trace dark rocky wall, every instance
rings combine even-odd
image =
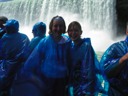
[[[126,31],[126,23],[128,20],[128,0],[117,0],[116,4],[116,8],[117,12],[116,10],[117,14],[117,35],[124,35]]]

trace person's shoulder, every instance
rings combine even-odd
[[[62,36],[65,40],[69,42],[71,39],[69,38],[70,37],[64,34]]]
[[[31,39],[31,42],[39,40],[37,39],[39,38],[35,37]]]
[[[17,33],[23,37],[27,37],[27,38],[29,37],[25,34],[20,32]]]
[[[16,33],[18,37],[22,38],[23,39],[28,39],[29,41],[29,38],[26,34],[18,32],[19,33]]]
[[[107,49],[106,51],[110,52],[109,51],[113,52],[117,52],[118,50],[122,50],[123,47],[121,47],[125,45],[123,44],[126,42],[122,41],[119,41],[112,43]]]
[[[109,46],[112,47],[116,47],[121,45],[126,42],[124,41],[118,41],[113,43]]]
[[[50,38],[50,36],[47,36],[43,38],[40,40],[40,44],[41,43],[47,42]],[[37,37],[36,39],[38,39]]]
[[[19,32],[17,33],[22,36],[28,37],[26,34]]]
[[[89,38],[83,38],[83,40],[82,40],[84,45],[89,46],[91,46],[91,39]]]
[[[88,43],[91,43],[91,39],[89,38],[83,38],[84,41]]]

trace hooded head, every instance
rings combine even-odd
[[[32,31],[34,36],[34,37],[39,36],[45,36],[46,32],[46,24],[42,22],[37,22],[33,27]]]
[[[6,26],[7,33],[15,33],[19,31],[19,22],[17,20],[11,19],[9,20],[5,23],[5,28]]]

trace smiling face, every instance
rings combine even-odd
[[[61,36],[61,35],[64,30],[64,26],[63,21],[59,18],[57,18],[53,20],[52,30],[52,34],[57,37],[60,36]]]
[[[72,41],[75,41],[81,38],[81,35],[82,33],[80,24],[78,22],[74,21],[75,22],[70,23],[68,29],[68,34]]]
[[[66,27],[64,19],[60,16],[56,16],[54,17],[53,17],[49,25],[49,34],[52,35],[53,39],[55,39],[56,42],[57,40],[57,42],[61,39],[61,35],[67,32],[65,31],[66,29]]]

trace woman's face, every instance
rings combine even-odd
[[[72,41],[74,41],[80,38],[81,34],[81,32],[78,27],[71,27],[68,32],[68,34]]]
[[[54,18],[52,29],[52,33],[53,35],[59,37],[57,36],[61,36],[61,35],[64,30],[64,26],[63,22],[60,18],[56,18],[55,20]]]

